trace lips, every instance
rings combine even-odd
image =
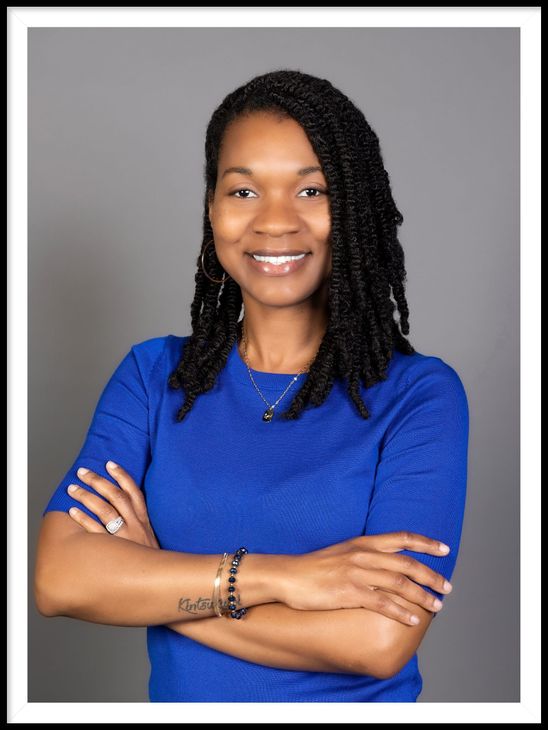
[[[250,253],[246,257],[253,270],[264,275],[274,277],[285,276],[294,273],[303,267],[309,259],[308,254],[299,259],[290,260],[280,264],[276,264],[266,261],[256,261]],[[307,253],[303,251],[295,251],[286,254],[276,253],[262,253],[256,252],[258,256],[280,256],[284,255],[291,256]]]

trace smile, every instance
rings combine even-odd
[[[258,272],[268,276],[283,276],[294,272],[303,267],[310,254],[302,254],[291,256],[266,256],[246,254],[247,258],[252,268]]]
[[[256,254],[252,254],[252,257],[257,261],[269,262],[277,265],[282,263],[286,263],[287,261],[298,260],[304,257],[306,253],[302,253],[302,254],[290,256],[263,256]]]

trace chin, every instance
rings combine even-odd
[[[242,288],[242,297],[246,296],[251,298],[265,306],[278,307],[287,307],[300,305],[307,300],[313,298],[320,285],[313,286],[309,288],[305,287],[297,289],[289,286],[280,286],[279,281],[272,285],[266,285],[260,288],[256,287]]]

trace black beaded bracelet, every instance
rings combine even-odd
[[[241,558],[248,553],[247,548],[242,547],[233,554],[232,566],[229,571],[231,575],[228,579],[229,584],[228,593],[229,591],[228,606],[230,613],[230,617],[237,619],[239,619],[247,613],[247,609],[245,608],[236,609],[236,600],[234,596],[236,579],[235,576],[237,573]]]

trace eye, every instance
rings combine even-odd
[[[235,197],[242,197],[236,194],[238,193],[243,192],[253,192],[248,189],[239,189],[231,193],[228,194]],[[244,196],[243,199],[247,199],[247,196]]]
[[[322,190],[315,188],[307,188],[301,192],[309,192],[311,191],[320,194],[326,194],[326,192]],[[311,196],[305,196],[308,197],[319,197],[319,195],[313,195]]]

